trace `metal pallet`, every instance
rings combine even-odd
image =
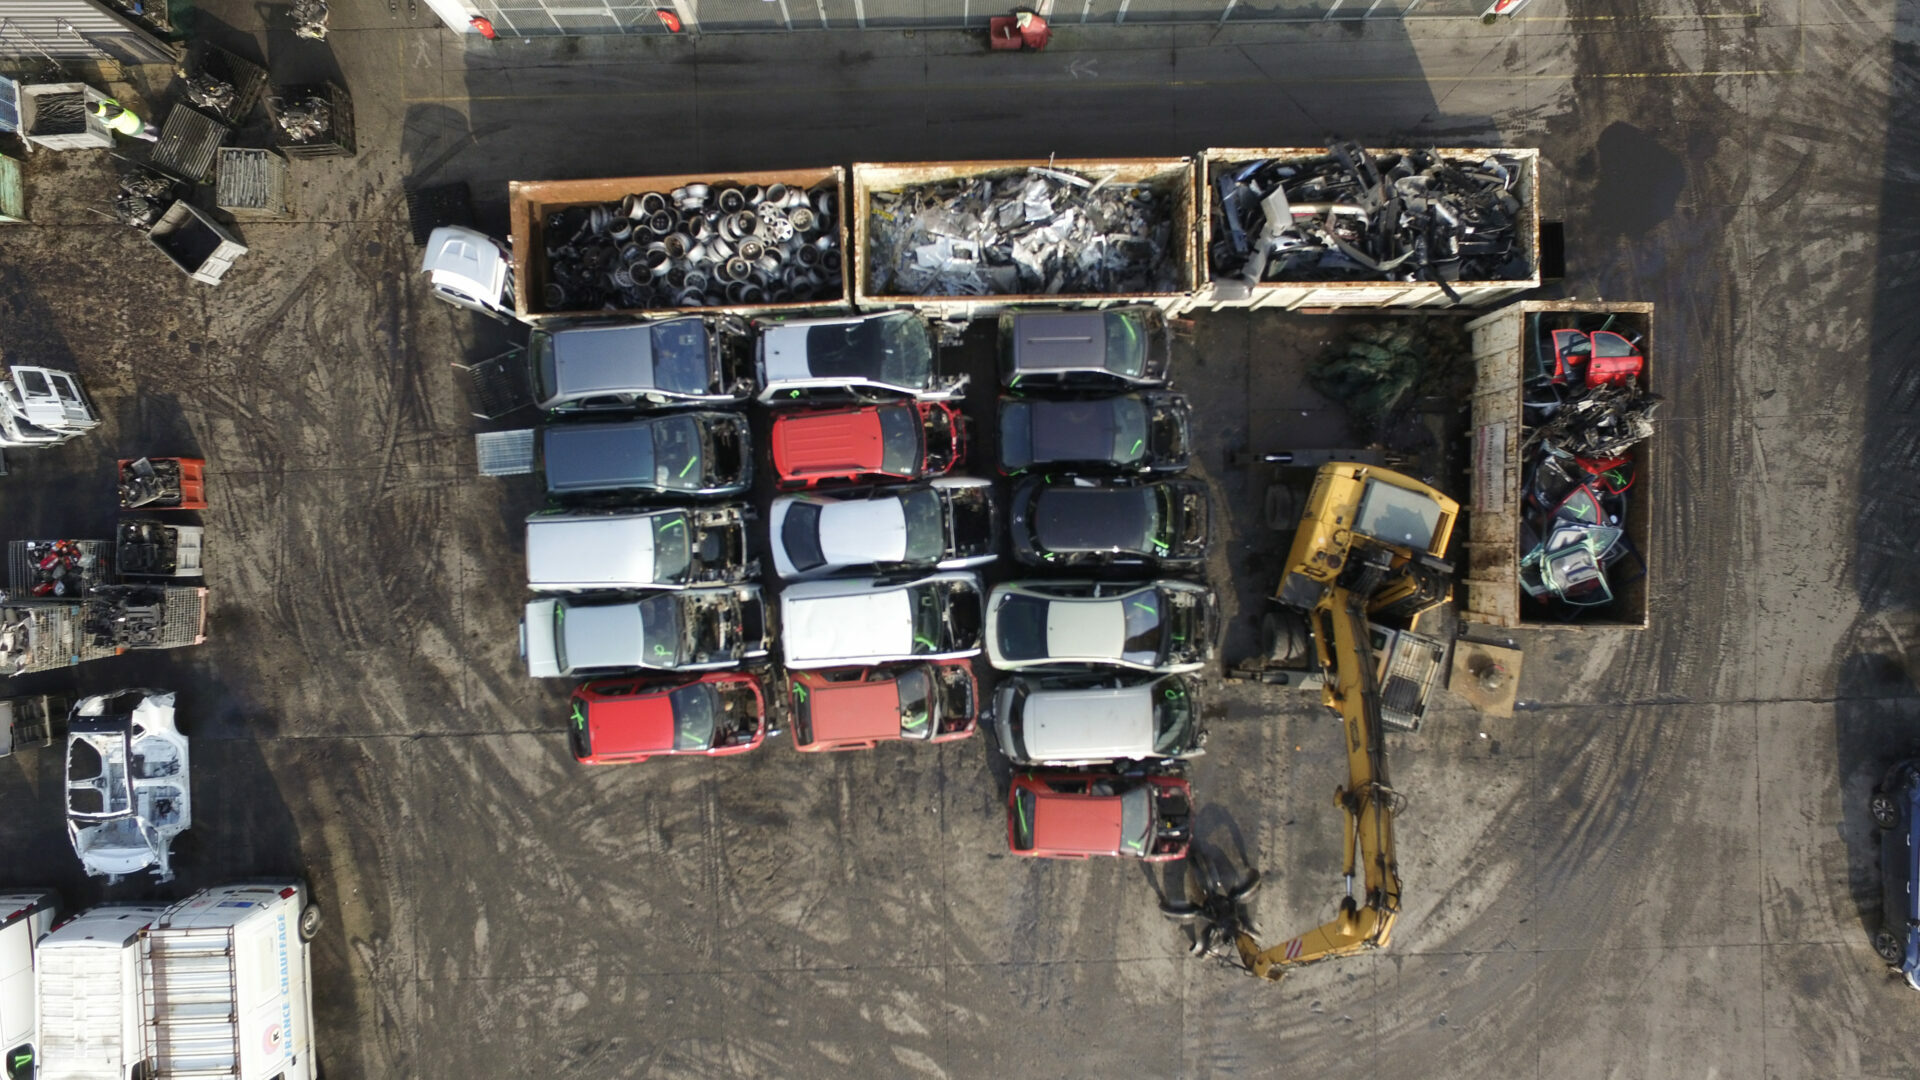
[[[524,348],[516,346],[496,356],[471,364],[456,363],[452,366],[467,373],[473,407],[470,414],[480,419],[495,419],[534,405],[534,399],[524,358]]]
[[[153,169],[192,184],[204,182],[213,171],[216,155],[232,132],[228,126],[188,105],[178,104],[173,107],[163,124],[147,163]]]
[[[534,428],[476,434],[475,439],[479,473],[483,476],[505,476],[530,474],[533,470],[535,453],[534,448]]]
[[[1445,642],[1407,631],[1388,631],[1392,635],[1386,654],[1388,658],[1379,680],[1382,725],[1390,730],[1411,732],[1418,731],[1428,701],[1445,668],[1448,652]]]

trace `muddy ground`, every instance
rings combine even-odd
[[[209,459],[210,642],[19,681],[23,689],[174,686],[194,745],[196,814],[173,885],[101,888],[80,878],[60,826],[58,757],[43,752],[0,763],[1,884],[54,883],[73,901],[165,895],[237,876],[304,873],[330,916],[316,947],[319,1045],[328,1077],[1223,1076],[1902,1077],[1920,1070],[1903,1018],[1920,1002],[1868,949],[1879,878],[1864,796],[1886,763],[1920,750],[1915,682],[1916,304],[1920,154],[1912,2],[1536,3],[1520,22],[1059,30],[1046,54],[996,57],[964,34],[853,34],[480,44],[367,0],[336,3],[329,45],[299,42],[248,4],[211,0],[197,28],[294,81],[337,75],[355,95],[359,155],[295,165],[296,218],[240,225],[249,250],[218,289],[187,282],[136,234],[100,219],[115,162],[104,153],[35,153],[26,164],[31,225],[0,230],[0,348],[6,360],[77,368],[107,417],[101,431],[59,450],[7,456],[5,538],[100,533],[112,519],[111,460],[136,453],[192,453]],[[404,220],[403,182],[469,180],[484,220],[504,228],[505,180],[958,158],[1185,155],[1207,146],[1312,145],[1331,131],[1369,142],[1540,146],[1548,215],[1567,222],[1567,295],[1654,301],[1661,424],[1650,629],[1515,633],[1527,656],[1516,717],[1487,720],[1452,702],[1392,748],[1406,904],[1391,950],[1300,971],[1276,988],[1191,960],[1155,907],[1169,876],[1114,862],[1039,864],[1005,856],[999,765],[987,740],[814,758],[777,743],[742,758],[585,770],[568,758],[556,687],[531,683],[516,658],[520,519],[541,502],[534,482],[476,477],[468,405],[451,364],[497,351],[497,331],[426,296]],[[1330,916],[1339,895],[1339,731],[1315,704],[1273,689],[1219,687],[1209,754],[1195,766],[1202,843],[1266,874],[1257,921],[1276,940]],[[1200,468],[1215,486],[1238,635],[1272,565],[1255,474],[1227,467],[1230,450],[1292,446],[1318,423],[1283,363],[1328,331],[1296,316],[1204,315],[1175,372],[1200,412]],[[126,98],[161,95],[164,71],[126,71]]]

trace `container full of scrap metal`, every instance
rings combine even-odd
[[[1465,619],[1497,626],[1646,628],[1650,580],[1655,566],[1653,444],[1658,399],[1651,391],[1652,304],[1643,303],[1522,300],[1469,323],[1475,361],[1473,474]]]
[[[1200,158],[1197,194],[1203,206],[1200,243],[1207,263],[1200,302],[1212,306],[1303,308],[1483,306],[1540,286],[1538,150],[1530,149],[1366,149],[1352,143],[1335,143],[1324,149],[1282,148],[1209,149]]]
[[[854,165],[852,170],[856,305],[864,309],[909,305],[936,317],[969,318],[991,315],[1021,304],[1093,309],[1123,303],[1151,303],[1173,312],[1184,309],[1195,286],[1192,158],[1169,159],[1055,160]]]

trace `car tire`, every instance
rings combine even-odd
[[[310,943],[318,935],[323,922],[321,910],[315,904],[308,904],[301,912],[298,921],[297,927],[299,939],[302,943]]]
[[[1287,668],[1301,667],[1307,664],[1311,649],[1311,639],[1305,619],[1291,612],[1271,611],[1263,616],[1261,622],[1261,640],[1267,663],[1271,666]]]
[[[1904,944],[1889,930],[1882,929],[1875,932],[1872,938],[1872,948],[1888,964],[1901,964],[1905,958]]]
[[[1878,828],[1890,830],[1897,827],[1900,822],[1900,809],[1896,800],[1890,795],[1884,792],[1874,792],[1870,798],[1868,808],[1871,817]]]

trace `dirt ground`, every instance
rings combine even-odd
[[[1920,613],[1916,319],[1920,138],[1913,2],[1536,2],[1521,21],[1058,30],[1046,54],[994,56],[966,35],[886,33],[481,44],[368,0],[340,0],[327,45],[301,42],[238,0],[207,0],[196,29],[294,81],[337,76],[354,94],[360,153],[295,165],[296,217],[239,226],[249,250],[217,289],[189,283],[136,234],[101,219],[116,162],[103,152],[33,154],[26,163],[30,224],[0,230],[0,355],[80,371],[107,423],[66,448],[7,456],[4,538],[102,534],[112,519],[112,459],[141,452],[209,459],[209,643],[17,680],[21,690],[175,687],[194,752],[196,818],[169,886],[84,881],[61,831],[59,757],[42,751],[0,763],[0,885],[54,884],[73,902],[165,895],[244,875],[305,874],[329,916],[315,949],[319,1052],[329,1078],[378,1077],[1304,1076],[1896,1078],[1920,1073],[1902,1017],[1920,1001],[1872,956],[1879,870],[1864,798],[1887,763],[1920,751],[1914,648]],[[485,223],[504,228],[505,181],[901,160],[1190,154],[1209,146],[1311,146],[1331,131],[1373,144],[1539,146],[1548,216],[1567,222],[1567,296],[1654,301],[1662,414],[1649,629],[1513,633],[1527,660],[1517,715],[1493,720],[1447,700],[1419,734],[1392,739],[1405,905],[1391,949],[1299,971],[1277,988],[1193,960],[1155,906],[1172,875],[1115,862],[1037,863],[1005,855],[1004,768],[986,739],[816,758],[776,742],[746,757],[584,770],[567,755],[558,686],[529,681],[517,657],[521,518],[541,503],[535,481],[477,478],[468,405],[452,364],[497,352],[498,331],[427,296],[404,220],[403,183],[468,180]],[[1279,689],[1215,687],[1211,744],[1194,770],[1201,844],[1267,876],[1254,914],[1275,940],[1328,918],[1340,895],[1340,732],[1316,704]],[[1288,373],[1332,331],[1306,316],[1207,314],[1175,361],[1227,542],[1212,568],[1230,603],[1232,656],[1273,565],[1257,476],[1227,455],[1320,442],[1329,420]],[[159,98],[165,71],[126,71],[126,99]]]

